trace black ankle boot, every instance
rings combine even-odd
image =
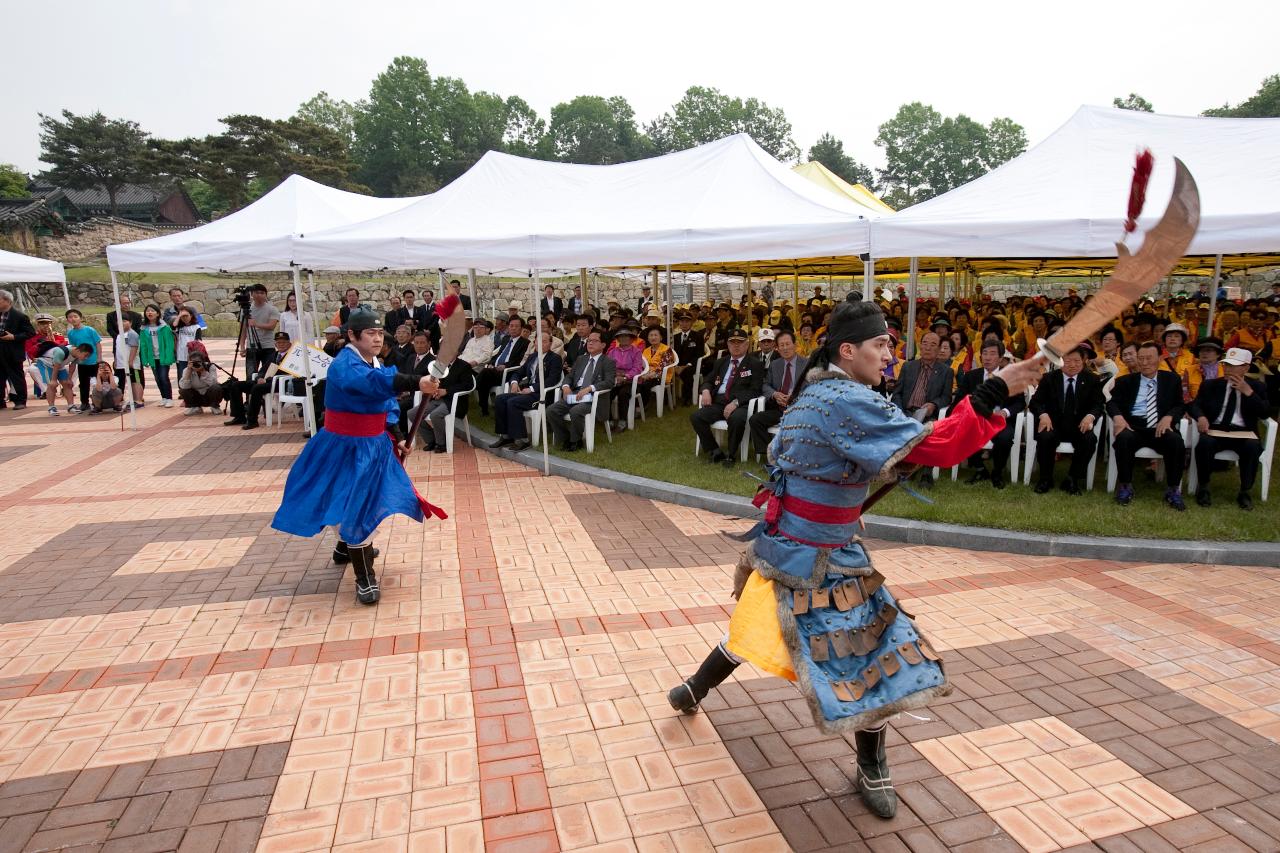
[[[855,731],[855,744],[857,753],[858,787],[862,800],[873,813],[882,818],[892,818],[896,814],[897,798],[891,780],[886,758],[887,724],[882,724],[878,729]]]
[[[381,596],[376,575],[373,566],[375,553],[371,545],[364,546],[348,546],[348,550],[352,564],[356,582],[356,598],[361,604],[370,605],[376,604]]]
[[[739,664],[731,659],[721,645],[716,645],[693,676],[670,690],[667,695],[669,702],[674,709],[687,714],[696,713],[699,704],[710,690],[726,680]]]
[[[349,552],[349,547],[346,542],[339,539],[333,550],[332,557],[333,563],[337,565],[345,565],[351,562],[351,558]],[[380,553],[378,549],[372,547],[372,556],[376,558]]]

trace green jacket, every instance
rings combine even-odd
[[[161,323],[158,329],[159,356],[157,362],[157,355],[153,349],[151,332],[145,327],[137,330],[139,337],[139,356],[142,366],[147,367],[171,365],[176,362],[176,341],[174,332],[167,324]]]

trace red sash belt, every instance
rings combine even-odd
[[[362,414],[338,411],[330,409],[325,412],[324,429],[335,434],[347,436],[362,437],[373,437],[386,432],[386,413]]]
[[[786,512],[799,518],[816,523],[829,524],[850,524],[855,522],[859,519],[861,510],[860,506],[850,507],[842,507],[826,505],[810,501],[791,495],[784,495],[781,499],[781,508]]]

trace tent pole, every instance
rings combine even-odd
[[[874,282],[874,259],[868,258],[864,263],[863,297],[863,301],[870,301]]]
[[[1218,254],[1215,258],[1213,280],[1210,293],[1210,305],[1207,325],[1206,336],[1212,336],[1214,333],[1214,324],[1215,320],[1218,291],[1221,277],[1222,263],[1223,258],[1222,254]],[[1193,337],[1198,338],[1198,330],[1193,330]]]
[[[599,280],[599,274],[598,269],[592,269],[592,276],[593,294],[591,304],[593,310],[592,314],[599,310],[598,307],[600,301]]]
[[[709,272],[704,272],[704,301],[710,301],[711,297],[710,294]]]
[[[938,305],[939,309],[946,303],[946,263],[940,260],[939,265]]]
[[[794,286],[794,305],[793,309],[796,313],[792,319],[793,325],[798,325],[799,318],[802,313],[799,308],[800,300],[800,286],[798,265],[793,268]],[[793,328],[796,337],[798,338],[799,328]],[[830,292],[831,284],[828,276],[828,292]]]
[[[308,343],[305,338],[305,328],[302,319],[306,312],[299,311],[300,337],[305,339],[295,343],[302,347],[303,361],[303,375],[305,391],[303,404],[305,413],[304,422],[311,435],[314,435],[315,415],[312,394],[312,384],[310,355],[307,351]],[[292,264],[292,287],[296,305],[300,306],[306,303],[302,302],[300,268]]]
[[[127,363],[124,370],[125,380],[123,391],[126,403],[131,414],[131,428],[137,431],[136,407],[132,398],[131,365]],[[121,308],[118,281],[116,271],[111,269],[110,274],[113,292],[113,297],[118,327],[122,322],[123,313]],[[114,357],[115,343],[113,339],[112,344]]]
[[[665,317],[667,334],[670,335],[672,327],[673,302],[671,268],[671,265],[667,263],[666,268]]]
[[[68,289],[64,275],[62,283],[62,290],[64,298],[64,302],[66,306],[66,310],[71,310],[71,303]]]
[[[744,284],[744,299],[746,303],[748,312],[747,323],[747,328],[749,336],[748,347],[748,351],[754,351],[755,347],[754,320],[754,312],[752,302],[752,285],[751,264],[748,262]]]
[[[544,475],[549,475],[549,457],[547,416],[548,412],[543,400],[546,388],[542,346],[543,336],[542,326],[540,318],[536,318],[536,355],[538,367],[538,406],[540,410],[539,427],[543,453],[543,463]],[[532,295],[536,307],[540,286],[540,271],[535,268],[532,272]]]
[[[917,310],[918,290],[919,258],[913,256],[910,260],[908,293],[909,301],[905,333],[905,360],[913,359],[915,352],[915,332]]]
[[[320,324],[320,320],[321,316],[318,308],[318,304],[316,292],[314,284],[314,276],[312,271],[308,271],[308,283],[310,292],[312,307],[312,315],[313,333],[319,332],[324,328]],[[319,335],[313,334],[313,340],[318,344],[320,339]]]
[[[479,310],[480,306],[476,294],[476,272],[475,268],[468,268],[468,284],[469,298],[472,305],[472,315],[474,319],[479,316]],[[440,298],[444,297],[444,287],[442,282],[440,290]],[[440,276],[443,283],[443,271]]]

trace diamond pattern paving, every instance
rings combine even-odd
[[[269,530],[288,466],[302,444],[296,421],[248,434],[221,426],[221,418],[147,406],[134,432],[114,418],[50,418],[42,411],[0,412],[0,454],[7,480],[0,505],[0,665],[0,850],[727,851],[1280,850],[1280,574],[1262,569],[1061,559],[871,542],[877,565],[943,652],[955,693],[891,724],[889,755],[902,806],[891,822],[868,815],[854,791],[852,743],[818,734],[793,685],[744,666],[691,717],[672,713],[664,690],[693,669],[725,629],[733,604],[728,595],[739,545],[726,536],[751,524],[536,474],[459,443],[455,456],[415,455],[408,468],[419,488],[452,517],[424,525],[394,518],[377,532],[384,597],[376,609],[357,606],[346,573],[328,561],[332,534],[304,541]]]

